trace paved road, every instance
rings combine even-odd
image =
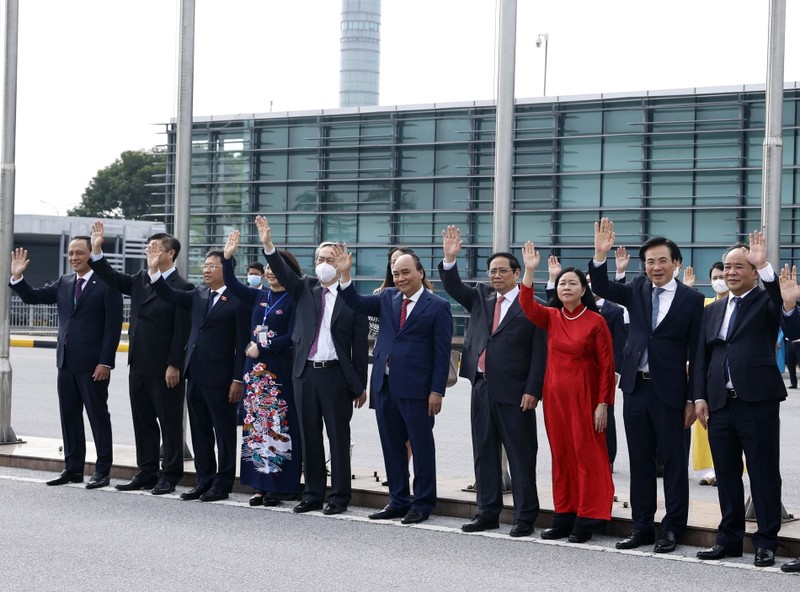
[[[318,513],[296,516],[285,508],[248,508],[245,495],[236,494],[227,502],[208,504],[181,501],[175,496],[156,497],[145,493],[122,493],[109,488],[90,492],[78,485],[50,488],[42,484],[48,474],[0,467],[0,513],[4,542],[0,547],[0,575],[3,590],[25,591],[74,590],[212,590],[287,589],[295,591],[453,590],[617,590],[786,590],[799,580],[776,569],[754,569],[751,556],[719,563],[703,564],[692,558],[697,549],[680,547],[678,553],[660,557],[648,553],[615,551],[612,538],[599,537],[584,545],[545,541],[535,537],[511,540],[502,530],[491,534],[466,535],[458,530],[459,520],[437,516],[421,526],[405,527],[394,522],[377,524],[366,519],[367,509],[354,508],[342,516],[326,517]]]

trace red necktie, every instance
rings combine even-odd
[[[498,295],[495,303],[491,333],[495,332],[500,322],[501,311],[504,298],[502,295]],[[485,362],[486,358],[486,350],[485,348],[479,357],[478,364],[479,371],[486,372]]]
[[[406,321],[407,317],[407,309],[408,305],[412,300],[408,298],[404,298],[402,302],[400,317],[399,324],[399,328],[402,329]]]

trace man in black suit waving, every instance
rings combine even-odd
[[[367,338],[368,322],[366,317],[355,314],[339,297],[337,287],[339,271],[335,266],[334,243],[321,243],[315,251],[315,277],[305,275],[301,278],[286,264],[273,244],[267,219],[258,215],[256,222],[268,266],[283,287],[294,295],[296,305],[293,341],[293,374],[294,395],[301,423],[305,487],[301,502],[292,509],[296,514],[322,509],[327,479],[322,431],[324,423],[330,445],[331,463],[331,491],[323,512],[329,515],[345,512],[351,500],[350,425],[354,408],[362,407],[366,399],[368,352]]]
[[[237,443],[236,418],[237,403],[242,398],[243,384],[244,351],[249,341],[249,325],[250,309],[226,291],[222,273],[223,251],[213,250],[208,252],[203,267],[204,286],[197,287],[190,291],[173,289],[162,276],[160,266],[169,256],[158,242],[154,241],[148,245],[149,277],[155,291],[162,299],[191,312],[191,329],[187,344],[183,371],[188,381],[187,399],[192,440],[195,455],[196,487],[180,495],[182,500],[218,501],[228,498],[235,479]],[[214,454],[215,440],[218,458]]]
[[[645,242],[638,252],[648,275],[636,277],[629,285],[608,281],[606,257],[616,241],[612,222],[604,217],[595,227],[595,255],[589,266],[592,288],[595,293],[627,308],[630,315],[630,326],[619,385],[624,394],[623,412],[631,469],[630,499],[634,524],[630,536],[617,544],[617,548],[628,549],[655,542],[654,551],[660,554],[675,551],[677,538],[685,528],[688,516],[688,460],[683,433],[695,419],[694,406],[687,374],[687,363],[694,357],[703,309],[703,295],[674,279],[674,271],[682,258],[678,245],[665,237],[654,237]],[[660,450],[665,468],[664,485],[666,511],[657,538],[653,527],[656,507],[656,446]]]
[[[98,220],[92,227],[92,254],[88,264],[102,280],[116,290],[131,297],[131,314],[129,334],[129,391],[136,447],[138,472],[131,481],[116,486],[120,491],[151,489],[154,495],[171,493],[183,475],[183,417],[185,384],[181,371],[191,322],[188,311],[157,297],[150,284],[147,269],[132,275],[118,272],[112,268],[102,250],[104,239],[104,224]],[[148,244],[153,243],[166,254],[159,268],[168,285],[177,290],[192,289],[191,285],[176,271],[174,263],[180,250],[180,242],[174,237],[165,233],[157,233],[148,238]],[[163,469],[159,471],[160,443],[163,437]]]
[[[456,258],[461,249],[460,229],[451,225],[443,231],[444,260],[439,264],[439,273],[446,291],[470,313],[470,320],[464,343],[460,374],[472,382],[471,420],[478,514],[461,528],[467,533],[499,528],[499,515],[503,507],[501,456],[501,445],[506,449],[513,478],[514,523],[509,535],[516,537],[532,534],[539,509],[536,475],[537,437],[535,409],[541,399],[547,349],[545,333],[527,320],[518,302],[520,264],[512,254],[500,252],[490,255],[487,262],[490,285],[479,283],[473,288],[462,283],[456,263]]]
[[[781,519],[780,432],[779,407],[787,395],[781,374],[775,363],[775,344],[783,315],[782,309],[791,314],[786,321],[796,324],[795,301],[787,290],[783,299],[775,272],[768,262],[763,234],[757,231],[749,235],[749,247],[736,245],[727,250],[723,259],[723,276],[729,291],[728,296],[711,304],[705,309],[695,365],[693,369],[696,413],[700,422],[708,431],[718,486],[718,494],[722,515],[715,546],[697,553],[698,558],[714,560],[741,556],[745,527],[745,517],[742,454],[745,455],[758,528],[753,535],[753,545],[756,549],[754,564],[761,567],[774,565]],[[760,276],[764,289],[756,285]]]
[[[75,236],[69,244],[68,259],[74,273],[64,275],[48,286],[34,289],[22,277],[29,264],[27,249],[18,248],[12,253],[10,286],[27,304],[57,304],[59,320],[56,362],[58,370],[57,386],[64,446],[65,468],[58,478],[48,481],[48,486],[82,482],[86,449],[83,418],[83,410],[85,406],[97,450],[96,470],[87,485],[89,489],[103,487],[109,484],[113,458],[111,421],[107,403],[110,374],[113,368],[122,325],[122,296],[95,277],[88,263],[91,249],[89,236]]]

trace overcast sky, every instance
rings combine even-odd
[[[145,149],[164,142],[163,126],[176,112],[179,0],[20,0],[16,171],[16,214],[55,215],[79,204],[81,194],[95,173],[128,149]],[[550,96],[765,83],[769,0],[551,0],[518,0],[516,98],[542,95],[544,51],[535,47],[536,34],[549,33],[547,89]],[[341,0],[196,0],[195,115],[257,113],[283,111],[338,107],[339,29]],[[494,96],[496,0],[382,0],[381,55],[381,105],[400,105],[490,99]],[[797,1],[787,0],[785,81],[800,81],[800,8]]]

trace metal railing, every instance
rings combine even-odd
[[[57,305],[32,305],[22,302],[18,296],[12,295],[10,304],[9,319],[10,327],[12,331],[32,333],[56,333],[58,329],[58,318]],[[130,318],[130,298],[123,295],[123,328],[126,329]]]

